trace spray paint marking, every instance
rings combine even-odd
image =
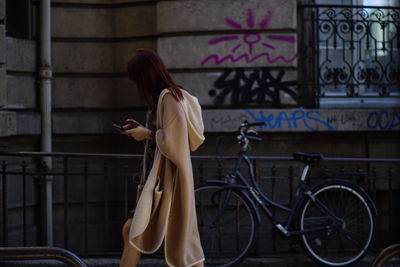
[[[200,66],[213,61],[217,65],[219,65],[225,61],[230,61],[234,63],[243,60],[247,63],[251,63],[259,59],[264,58],[266,62],[272,64],[279,60],[287,63],[291,63],[298,57],[297,53],[288,57],[281,55],[275,56],[271,56],[269,52],[263,52],[253,56],[253,48],[257,45],[261,45],[269,49],[274,50],[277,48],[273,45],[268,43],[267,40],[273,40],[282,42],[295,43],[296,41],[295,36],[272,34],[263,35],[254,30],[255,26],[255,21],[253,11],[252,9],[248,9],[246,23],[249,30],[240,35],[234,35],[219,37],[209,40],[208,44],[211,46],[222,42],[235,41],[239,40],[241,42],[235,45],[230,51],[234,53],[239,50],[242,46],[247,47],[247,51],[238,55],[229,54],[224,56],[216,54],[212,54],[203,59],[200,63]],[[265,17],[258,25],[261,29],[266,29],[271,21],[273,16],[273,11],[268,11]],[[225,21],[229,27],[237,29],[242,29],[243,25],[230,18],[226,18]]]
[[[296,129],[299,127],[305,127],[311,131],[335,131],[334,127],[325,121],[320,118],[321,114],[318,110],[313,110],[305,111],[301,109],[296,109],[290,112],[282,111],[277,115],[270,113],[265,114],[263,110],[259,110],[258,115],[255,114],[249,110],[245,108],[244,112],[248,114],[254,121],[259,122],[265,122],[265,126],[260,126],[260,131],[264,131],[264,127],[272,129]]]

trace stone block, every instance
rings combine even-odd
[[[5,10],[6,12],[5,8],[5,4],[6,0],[0,0],[0,20],[6,19],[5,18]]]
[[[129,4],[130,3],[152,2],[156,2],[158,0],[52,0],[53,3],[73,4],[77,3],[80,4],[110,4],[111,7],[113,5],[111,4],[125,3]]]
[[[227,67],[297,67],[297,47],[295,34],[260,34],[258,43],[254,43],[251,46],[243,41],[244,34],[234,34],[232,35],[223,35],[213,36],[209,35],[195,36],[165,37],[158,38],[157,50],[168,68],[177,69],[183,69]],[[268,46],[267,48],[261,40],[267,39],[272,36],[276,36],[268,41]],[[226,40],[232,36],[237,37],[237,40]]]
[[[141,100],[138,92],[131,81],[129,80],[127,76],[123,76],[125,77],[120,77],[116,79],[115,80],[115,106],[121,108],[146,108],[145,105]]]
[[[88,134],[107,134],[116,133],[115,129],[110,125],[114,122],[121,123],[128,118],[134,118],[143,123],[145,122],[145,112],[140,110],[132,111],[128,112],[124,111],[105,110],[101,111],[87,111],[66,110],[62,111],[53,111],[52,115],[53,129],[53,134],[69,134],[73,135]],[[10,134],[25,135],[39,135],[41,131],[40,112],[20,111],[15,114],[16,122],[14,126],[7,128],[13,130]],[[0,125],[5,125],[3,122],[2,112],[0,112]],[[0,137],[6,128],[0,127]],[[13,125],[13,120],[9,124]]]
[[[155,35],[157,32],[156,26],[157,16],[156,7],[155,3],[149,2],[149,5],[140,5],[128,7],[121,7],[113,9],[113,29],[114,37],[127,37],[144,36]]]
[[[108,42],[97,43],[91,42],[53,42],[53,72],[76,72],[83,73],[87,72],[92,73],[99,73],[103,72],[107,73],[116,72],[126,72],[126,65],[127,61],[134,52],[136,48],[143,47],[155,48],[156,44],[154,40],[140,40],[136,41],[124,41],[112,43]]]
[[[127,77],[59,77],[55,77],[53,81],[53,107],[56,108],[135,108],[144,106],[140,102],[138,95],[132,84]]]
[[[7,107],[20,108],[36,108],[36,100],[38,96],[39,98],[39,93],[36,89],[35,77],[33,75],[29,76],[25,75],[17,75],[19,76],[11,75],[7,75],[7,83],[6,81],[7,89]]]
[[[113,0],[51,0],[53,4],[54,3],[72,4],[77,4],[75,3],[82,4],[109,4],[113,2]]]
[[[17,135],[39,135],[41,132],[41,127],[40,114],[39,112],[23,111],[18,111],[16,115],[17,121]]]
[[[256,0],[192,0],[184,1],[159,1],[157,5],[157,17],[158,31],[162,33],[167,32],[182,32],[205,31],[264,29],[288,29],[295,30],[297,25],[296,12],[296,0],[290,0],[283,1],[277,0],[262,1]]]
[[[82,37],[86,38],[90,37],[97,38],[109,38],[113,37],[113,23],[112,10],[108,8],[91,8],[67,7],[69,8],[61,7],[52,7],[52,37]]]
[[[155,2],[160,1],[158,0],[110,0],[117,4],[120,3],[140,3]]]
[[[115,42],[113,46],[114,71],[117,72],[126,73],[126,67],[127,63],[134,53],[134,51],[138,48],[150,48],[154,50],[156,50],[157,45],[156,40],[156,38],[150,38],[148,39],[131,41],[127,41]]]
[[[53,72],[90,72],[94,73],[99,72],[113,72],[113,44],[111,43],[68,42],[53,42],[52,46],[52,50]]]
[[[258,121],[265,122],[265,126],[256,127],[258,131],[273,132],[328,132],[341,131],[345,132],[354,131],[398,131],[400,127],[398,120],[400,109],[379,109],[375,110],[355,109],[348,110],[338,109],[303,109],[299,108],[293,109],[250,109],[244,108],[240,109],[223,110],[209,109],[203,111],[203,118],[205,125],[205,130],[211,132],[235,132],[240,124],[245,120],[252,122]]]
[[[261,105],[266,104],[275,107],[284,106],[294,106],[298,105],[297,71],[273,70],[256,68],[247,70],[239,69],[225,69],[224,71],[204,72],[180,72],[172,74],[175,81],[197,96],[201,105],[213,106],[245,105],[249,107],[254,104]]]
[[[103,108],[112,107],[114,100],[114,78],[110,77],[55,77],[53,81],[53,106],[56,108]]]
[[[17,131],[16,130],[16,114],[17,113],[13,112],[0,111],[0,136],[6,136],[15,135]]]
[[[87,112],[79,111],[60,111],[54,113],[53,118],[53,134],[96,134],[115,133],[115,130],[112,126],[112,122],[121,123],[126,120],[124,119],[131,118],[135,118],[140,122],[144,123],[145,119],[145,112],[143,111],[121,112],[123,111],[85,111]]]
[[[6,72],[5,68],[1,68],[0,66],[0,107],[6,105],[7,103],[7,92],[6,79]]]
[[[36,72],[36,42],[31,40],[21,39],[9,37],[6,37],[6,66],[7,70],[29,72]]]
[[[5,62],[5,51],[6,47],[5,34],[5,25],[0,24],[0,66],[2,66]],[[1,16],[0,19],[1,21]]]

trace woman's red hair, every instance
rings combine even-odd
[[[158,97],[164,88],[168,88],[172,94],[178,101],[183,99],[183,95],[181,91],[184,88],[174,83],[162,60],[153,50],[145,48],[140,48],[135,51],[134,56],[129,61],[127,65],[127,70],[129,78],[134,81],[141,97],[145,102],[151,111],[155,112],[157,108]]]

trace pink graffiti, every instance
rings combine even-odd
[[[223,56],[215,54],[211,54],[201,61],[200,65],[203,65],[212,60],[218,65],[227,60],[234,62],[244,59],[248,63],[255,62],[253,61],[263,58],[269,63],[273,63],[280,59],[284,62],[289,63],[293,61],[297,58],[297,53],[289,58],[282,55],[280,55],[273,57],[267,52],[263,52],[257,55],[252,55],[254,46],[262,44],[261,45],[269,49],[274,50],[277,48],[262,39],[266,39],[285,42],[293,43],[297,42],[295,36],[280,35],[276,34],[271,34],[264,36],[260,33],[253,30],[250,30],[240,35],[234,35],[219,37],[212,39],[208,42],[209,46],[218,44],[222,42],[239,40],[241,43],[235,45],[230,51],[234,53],[243,46],[247,46],[248,52],[240,55],[236,55],[230,54]],[[273,11],[268,11],[262,21],[258,24],[260,28],[267,29],[273,16]],[[248,9],[246,21],[247,27],[251,29],[255,27],[255,21],[252,9]],[[243,25],[230,18],[226,18],[225,20],[228,25],[236,29],[242,29]]]
[[[285,62],[289,63],[296,59],[298,55],[296,54],[294,55],[290,58],[285,58],[284,56],[280,55],[274,58],[270,58],[272,57],[266,52],[265,52],[250,58],[250,54],[243,54],[235,58],[233,55],[228,55],[224,57],[220,58],[218,54],[213,54],[205,58],[200,64],[203,65],[207,63],[209,61],[214,60],[215,64],[218,65],[222,63],[227,60],[232,60],[230,61],[234,63],[242,59],[244,59],[247,63],[251,63],[255,61],[260,58],[265,57],[266,61],[271,64],[274,63],[280,59]]]

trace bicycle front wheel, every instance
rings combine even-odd
[[[311,190],[310,195],[305,197],[299,211],[299,229],[307,232],[301,235],[301,241],[307,253],[316,261],[321,264],[329,266],[345,266],[354,263],[362,258],[372,241],[375,229],[375,218],[374,209],[369,200],[364,190],[354,184],[340,180],[329,180],[318,185]]]
[[[251,205],[240,194],[240,192],[236,192],[232,189],[216,185],[205,185],[195,189],[196,208],[199,232],[201,241],[205,256],[205,266],[235,266],[243,260],[254,242],[256,231],[256,224]]]

